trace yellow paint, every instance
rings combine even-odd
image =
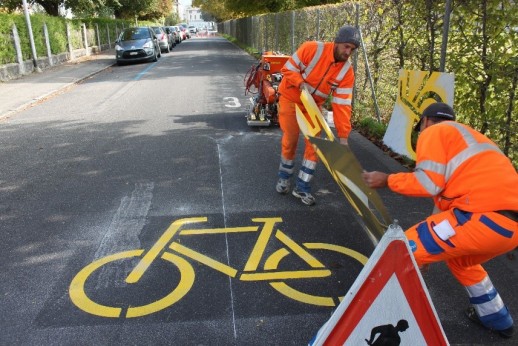
[[[241,275],[239,279],[243,281],[263,281],[267,280],[306,279],[327,277],[331,275],[331,271],[327,269],[323,270],[311,270],[289,271],[280,271],[268,273],[267,272],[253,273],[245,273]]]
[[[180,235],[193,235],[212,234],[235,233],[249,232],[253,232],[258,231],[259,227],[257,226],[246,226],[244,227],[222,228],[204,229],[200,229],[184,230],[180,231]]]
[[[308,304],[323,306],[335,306],[335,297],[326,297],[308,294],[299,291],[292,288],[285,282],[271,282],[270,285],[280,293],[292,299]],[[336,245],[323,243],[304,243],[304,248],[315,250],[327,250],[337,252],[353,258],[363,265],[367,262],[368,258],[360,253],[348,248]],[[283,258],[291,253],[284,248],[278,250],[267,259],[264,269],[273,270],[277,269],[280,262]],[[337,301],[341,301],[344,297],[336,297]]]
[[[438,99],[453,106],[454,79],[452,74],[437,72],[422,71],[400,70],[398,82],[399,88],[395,106],[385,135],[383,139],[384,143],[400,154],[407,156],[415,160],[415,152],[412,146],[411,141],[412,131],[415,123],[419,118],[425,108]]]
[[[171,224],[147,253],[142,249],[132,250],[118,253],[96,260],[85,267],[73,278],[69,290],[69,294],[72,301],[77,307],[87,313],[101,317],[114,318],[119,318],[123,316],[124,308],[115,306],[108,306],[100,304],[92,300],[85,291],[86,283],[93,273],[108,263],[137,257],[141,259],[125,281],[129,284],[136,284],[152,262],[165,250],[160,258],[177,267],[180,273],[180,280],[174,289],[163,298],[140,306],[128,306],[125,318],[135,318],[155,313],[171,306],[183,298],[190,290],[194,284],[195,274],[193,266],[188,262],[188,258],[195,260],[232,278],[237,277],[238,270],[187,247],[172,239],[179,234],[190,235],[253,232],[257,232],[260,226],[250,226],[227,228],[193,229],[178,231],[182,226],[187,224],[207,221],[206,217],[196,217],[177,220]],[[279,292],[292,299],[313,305],[332,306],[341,297],[321,297],[300,292],[288,286],[286,280],[308,280],[329,277],[332,272],[319,260],[311,254],[309,250],[328,250],[338,252],[350,257],[364,264],[367,259],[362,255],[353,250],[336,245],[321,243],[310,243],[298,244],[281,231],[275,228],[276,224],[282,222],[282,218],[277,217],[269,218],[252,218],[253,222],[262,224],[261,230],[255,245],[245,266],[244,273],[238,278],[243,281],[274,281],[285,280],[280,282],[270,282],[271,286]],[[309,266],[300,270],[278,270],[279,264],[287,255],[294,255],[303,260]],[[275,231],[275,236],[284,246],[273,253],[265,260],[264,271],[257,271],[267,245]]]
[[[237,273],[237,270],[229,266],[215,260],[198,252],[188,248],[178,243],[172,243],[170,247],[173,250],[189,258],[191,258],[207,266],[223,273],[231,277],[235,277]]]
[[[319,133],[322,128],[330,141],[334,141],[335,137],[332,131],[322,115],[320,109],[315,102],[313,98],[308,91],[304,89],[301,94],[300,98],[306,110],[315,129],[314,132],[318,128]]]
[[[93,315],[115,318],[119,317],[122,311],[122,308],[105,306],[96,303],[89,298],[85,292],[85,285],[88,278],[92,273],[104,265],[108,263],[122,259],[140,256],[145,250],[132,250],[119,253],[105,257],[91,263],[82,269],[74,278],[71,283],[69,290],[69,295],[73,303],[82,310]]]
[[[105,306],[92,301],[85,292],[85,284],[90,275],[105,264],[118,260],[141,256],[144,250],[138,249],[114,254],[100,259],[91,263],[81,270],[73,279],[69,289],[69,294],[72,301],[78,308],[90,314],[102,317],[117,318],[121,316],[122,308],[118,307]],[[181,278],[178,285],[173,291],[163,298],[157,301],[145,305],[128,308],[126,317],[130,318],[144,316],[164,309],[180,300],[191,288],[194,282],[195,274],[193,268],[185,259],[170,253],[164,253],[162,258],[178,267]]]
[[[283,243],[297,255],[309,265],[313,268],[324,268],[325,266],[307,251],[301,246],[295,242],[285,234],[281,231],[279,229],[276,233],[276,238],[280,240]]]
[[[143,258],[127,277],[126,282],[129,283],[134,283],[139,280],[150,265],[156,258],[159,254],[167,245],[174,236],[181,226],[192,223],[203,222],[207,221],[207,217],[194,217],[192,218],[187,218],[181,219],[174,221],[162,235],[159,239],[146,254]]]
[[[263,230],[261,232],[255,245],[245,266],[244,271],[254,271],[257,269],[262,256],[273,231],[274,225],[278,222],[282,222],[282,218],[255,218],[251,221],[258,222],[264,222]]]
[[[159,300],[149,304],[141,306],[128,308],[126,317],[131,318],[145,316],[162,310],[176,303],[188,293],[192,287],[195,277],[195,273],[193,267],[184,259],[171,253],[164,253],[162,258],[176,265],[180,271],[181,277],[177,287],[165,297]]]
[[[318,306],[322,306],[333,307],[336,305],[332,297],[325,297],[312,295],[301,292],[294,289],[289,286],[283,282],[273,282],[269,284],[276,290],[280,293],[294,300],[304,303]]]

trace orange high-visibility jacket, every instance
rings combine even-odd
[[[354,79],[354,73],[350,62],[339,62],[335,63],[333,54],[334,48],[334,43],[330,42],[326,43],[313,41],[303,43],[298,50],[291,56],[282,69],[283,78],[279,87],[279,93],[291,101],[296,103],[303,107],[300,98],[300,87],[302,83],[306,83],[308,90],[312,95],[317,105],[320,106],[325,102],[329,94],[333,95],[332,104],[334,122],[339,138],[347,138],[351,130],[351,104]]]
[[[405,195],[433,197],[436,206],[443,211],[453,208],[457,208],[468,212],[487,212],[501,210],[518,210],[518,175],[511,162],[490,139],[468,126],[452,121],[445,121],[433,125],[425,129],[419,136],[416,151],[416,167],[414,173],[401,173],[389,175],[388,185],[391,190]]]

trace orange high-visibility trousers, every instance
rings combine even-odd
[[[281,95],[278,102],[279,110],[279,121],[281,129],[283,132],[281,143],[282,147],[281,151],[282,157],[288,160],[294,160],[298,143],[300,132],[296,117],[295,103],[289,100]],[[316,151],[308,140],[304,138],[305,144],[304,159],[316,162],[318,161],[318,157]],[[301,103],[299,107],[307,118],[310,118],[302,104]]]
[[[518,223],[500,214],[494,212],[476,213],[463,212],[457,209],[452,209],[429,216],[425,221],[413,226],[405,232],[418,266],[435,262],[445,261],[451,272],[463,286],[470,286],[480,282],[488,275],[481,264],[497,256],[513,250],[518,246]]]

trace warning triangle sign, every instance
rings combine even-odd
[[[351,288],[326,324],[319,331],[310,345],[434,345],[449,345],[430,297],[407,242],[403,230],[398,225],[391,225],[380,241],[372,255]]]

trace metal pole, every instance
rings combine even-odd
[[[359,29],[359,13],[360,7],[359,9],[359,4],[356,4],[355,7],[356,12],[355,15],[355,27]],[[353,68],[354,74],[356,77],[357,69],[358,51],[357,53],[357,50],[354,54],[353,59]],[[355,77],[353,88],[352,103],[352,107],[354,110],[354,104],[357,96],[356,83],[356,78]]]
[[[295,11],[292,11],[291,22],[291,37],[292,41],[291,43],[292,47],[292,51],[291,54],[292,54],[296,51],[295,42]]]
[[[362,35],[361,30],[359,27],[358,29],[360,36],[360,40],[365,61],[367,73],[369,78],[370,86],[371,84],[372,95],[375,107],[378,122],[381,122],[381,120],[379,108],[377,100],[375,93],[372,77],[369,65],[366,51]]]
[[[316,34],[315,41],[321,41],[320,36],[320,9],[317,9],[317,23]]]
[[[444,19],[443,30],[443,34],[441,50],[440,68],[439,69],[440,72],[444,72],[445,70],[446,52],[447,48],[447,44],[449,33],[449,26],[451,10],[451,0],[447,0],[446,3],[445,14]]]
[[[29,34],[30,43],[31,47],[33,63],[36,71],[41,73],[41,69],[38,66],[37,59],[37,55],[34,40],[31,23],[30,16],[28,10],[27,1],[23,0],[23,5],[26,22]]]

